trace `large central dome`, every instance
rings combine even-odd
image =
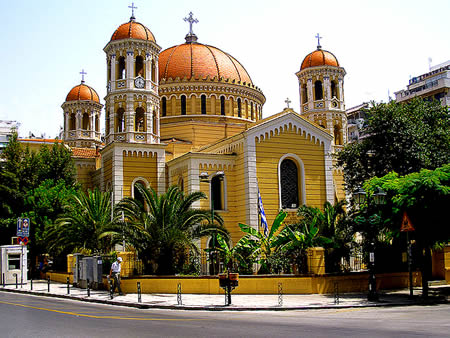
[[[243,66],[232,56],[215,47],[195,42],[196,43],[186,43],[171,47],[160,53],[159,60],[159,80],[163,80],[180,78],[181,79],[185,78],[189,79],[193,78],[204,79],[208,77],[227,80],[244,82],[247,84],[252,84],[252,80]]]

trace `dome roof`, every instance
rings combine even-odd
[[[140,23],[135,21],[133,16],[129,22],[123,24],[118,27],[113,34],[110,41],[125,39],[135,39],[146,40],[151,41],[156,43],[155,37],[151,31],[147,27]]]
[[[252,80],[243,66],[232,56],[215,47],[195,42],[193,43],[186,43],[171,47],[161,52],[159,59],[159,80],[171,78],[174,79],[178,77],[182,80],[185,76],[188,80],[193,77],[203,79],[209,76],[211,78],[215,77],[244,82],[248,84],[252,84]]]
[[[88,101],[86,100],[97,102],[95,103],[100,103],[99,101],[99,97],[97,93],[92,87],[88,86],[83,83],[80,83],[82,84],[76,86],[71,89],[66,98],[66,102],[69,101]]]
[[[339,63],[336,57],[331,52],[318,48],[318,49],[307,55],[304,59],[301,65],[301,70],[311,67],[322,66],[326,65],[331,66],[339,67]]]

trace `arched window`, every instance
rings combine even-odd
[[[315,100],[322,100],[323,98],[323,89],[322,82],[318,80],[317,82],[316,80],[314,85],[315,91]]]
[[[334,97],[339,98],[338,95],[337,85],[335,81],[332,81],[331,84],[331,88],[332,98]]]
[[[225,115],[225,98],[226,97],[222,96],[220,98],[220,105],[221,111],[221,115]]]
[[[145,206],[145,201],[144,197],[137,187],[137,185],[142,185],[145,189],[148,185],[147,182],[142,179],[136,179],[133,181],[132,192],[132,197],[136,200],[138,201]]]
[[[181,192],[184,192],[184,179],[181,177],[179,177],[178,182],[178,186]]]
[[[117,79],[125,79],[125,59],[122,55],[120,58],[119,56],[118,68]]]
[[[186,97],[187,96],[183,95],[181,97],[181,115],[186,115]]]
[[[90,130],[89,116],[88,113],[84,113],[83,115],[82,122],[82,129],[85,130]]]
[[[238,109],[238,117],[242,117],[241,101],[241,100],[239,97],[237,101]]]
[[[124,110],[123,108],[119,108],[117,112],[117,117],[116,132],[124,132],[125,130],[125,123]]]
[[[162,99],[162,116],[166,116],[167,110],[167,100],[164,96]]]
[[[254,120],[254,110],[253,103],[252,101],[250,107],[251,105],[251,119]]]
[[[135,120],[135,131],[138,132],[144,132],[146,131],[145,118],[145,113],[143,108],[140,107],[136,109]]]
[[[299,207],[298,170],[296,163],[292,159],[286,158],[281,162],[280,169],[280,177],[281,199],[281,207],[284,209],[293,209]]]
[[[70,115],[69,122],[69,130],[75,130],[76,128],[76,118],[75,113],[71,113]]]
[[[206,95],[201,95],[201,114],[206,114]]]
[[[144,77],[144,64],[143,57],[141,56],[137,56],[135,62],[135,77],[140,76]]]

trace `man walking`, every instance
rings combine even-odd
[[[109,276],[109,278],[113,277],[114,281],[113,288],[113,294],[117,287],[119,294],[120,295],[124,295],[122,292],[121,287],[120,274],[121,270],[121,266],[122,258],[120,257],[118,257],[116,261],[112,264]]]

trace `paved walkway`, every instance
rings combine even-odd
[[[12,285],[0,286],[0,292],[18,292],[50,297],[57,297],[82,301],[135,307],[140,308],[156,308],[202,310],[284,310],[338,308],[412,305],[424,303],[419,287],[414,289],[414,298],[409,298],[409,290],[392,290],[379,292],[379,302],[367,302],[367,294],[355,293],[340,294],[337,298],[334,294],[293,295],[289,294],[281,295],[244,295],[232,294],[232,306],[225,306],[225,295],[193,294],[182,294],[180,298],[175,294],[142,294],[140,302],[136,293],[120,296],[115,294],[112,300],[108,291],[90,290],[90,296],[87,290],[74,287],[70,285],[69,295],[67,291],[67,285],[51,281],[49,293],[47,281],[43,280],[33,280],[32,290],[30,281],[24,285]],[[444,303],[450,301],[450,285],[432,286],[429,291],[431,296],[426,303]]]

